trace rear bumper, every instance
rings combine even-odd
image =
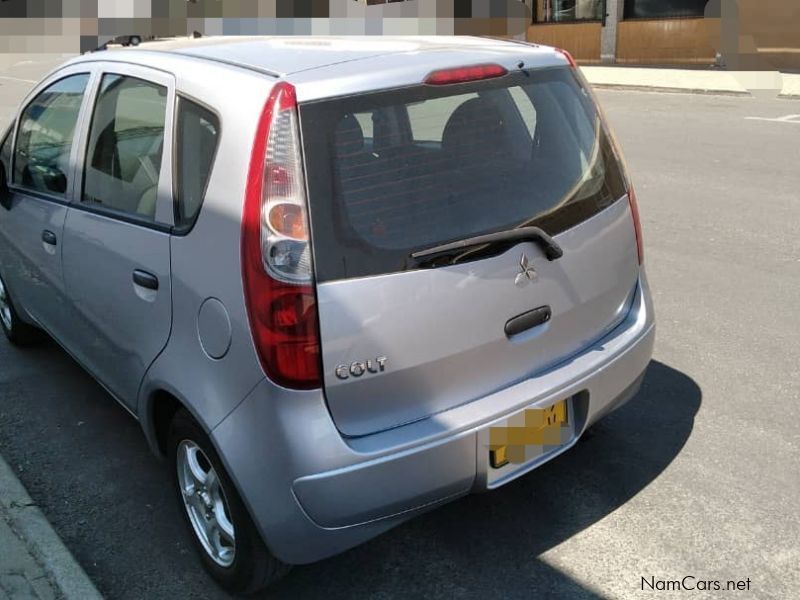
[[[486,462],[477,445],[478,431],[529,406],[546,406],[566,396],[580,399],[574,444],[586,428],[630,399],[637,391],[652,354],[655,335],[653,308],[644,272],[629,316],[614,331],[578,355],[546,372],[480,399],[408,425],[362,438],[344,439],[333,424],[321,393],[287,391],[264,380],[212,433],[212,438],[270,550],[283,561],[297,564],[311,562],[336,554],[379,534],[418,513],[462,495],[502,484],[529,471],[537,464],[516,471],[496,483],[488,483]]]

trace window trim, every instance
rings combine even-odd
[[[545,21],[535,22],[534,25],[539,26],[569,25],[572,24],[595,23],[602,23],[602,19],[592,18],[587,18],[579,19],[575,18],[573,19],[569,19],[557,21]]]
[[[130,216],[126,213],[118,212],[113,212],[107,209],[103,210],[99,210],[91,206],[80,203],[71,202],[63,198],[54,196],[35,190],[26,189],[13,189],[14,192],[24,194],[27,196],[46,201],[69,208],[71,210],[75,210],[110,218],[116,221],[122,222],[166,233],[172,233],[172,226],[156,222],[146,221]]]
[[[705,18],[704,16],[682,15],[677,15],[673,16],[653,17],[628,17],[624,18],[619,22],[651,22],[655,21],[659,22],[664,21],[697,20],[701,20]]]
[[[91,94],[95,75],[93,67],[82,64],[78,64],[63,68],[53,73],[33,88],[25,98],[20,108],[15,115],[11,130],[12,139],[11,150],[11,158],[9,167],[10,175],[8,183],[9,189],[16,193],[35,196],[39,198],[53,201],[60,204],[70,204],[74,196],[76,178],[75,163],[80,151],[83,130],[86,124],[86,113],[88,109],[88,100]],[[47,192],[27,187],[14,180],[16,155],[21,117],[39,95],[52,86],[66,79],[78,75],[88,75],[88,80],[84,91],[73,134],[70,156],[70,168],[67,173],[68,181],[67,190],[61,195]]]
[[[172,231],[175,236],[187,236],[193,229],[198,220],[203,208],[207,192],[211,182],[211,176],[214,172],[223,134],[223,125],[220,112],[213,107],[191,95],[183,92],[177,92],[174,113],[173,132],[174,148],[171,159],[173,212],[173,224]],[[210,176],[205,186],[199,208],[191,222],[180,223],[179,199],[177,191],[178,177],[178,125],[179,121],[178,116],[182,101],[190,102],[210,112],[217,119],[217,139],[210,165]]]
[[[170,73],[149,67],[120,62],[99,62],[96,67],[95,77],[90,95],[90,112],[86,118],[85,126],[82,131],[81,152],[77,158],[75,169],[76,173],[73,199],[71,207],[120,221],[160,231],[172,231],[175,225],[173,208],[173,184],[172,161],[169,157],[174,155],[174,139],[176,92],[175,77]],[[152,221],[134,214],[84,203],[83,196],[90,132],[96,109],[103,77],[107,75],[116,75],[138,79],[167,88],[167,95],[165,106],[164,138],[158,184],[155,217]]]

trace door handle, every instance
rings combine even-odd
[[[550,306],[542,306],[513,318],[508,321],[505,326],[505,332],[508,338],[528,330],[548,322],[552,315]]]
[[[44,230],[41,237],[42,241],[47,244],[53,246],[57,245],[57,237],[52,231],[48,230]]]
[[[151,273],[138,269],[133,272],[133,282],[137,285],[150,290],[158,290],[159,286],[159,281],[157,277]]]

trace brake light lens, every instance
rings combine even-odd
[[[477,65],[433,71],[425,78],[424,83],[428,85],[447,85],[501,77],[509,72],[503,67],[496,64],[482,64]]]
[[[635,191],[632,185],[630,183],[627,191],[631,214],[633,219],[636,239],[639,264],[643,264],[644,260],[644,248],[640,217]]]
[[[285,387],[295,389],[311,389],[321,386],[320,348],[316,299],[314,285],[304,176],[301,159],[296,97],[294,87],[286,82],[279,82],[273,89],[262,112],[252,150],[242,222],[242,261],[244,290],[251,333],[262,367],[272,380]]]

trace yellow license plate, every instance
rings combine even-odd
[[[506,425],[489,427],[489,453],[490,463],[493,468],[499,468],[510,463],[521,464],[565,443],[571,435],[568,420],[568,411],[567,400],[562,400],[548,407],[527,409],[509,418]]]

